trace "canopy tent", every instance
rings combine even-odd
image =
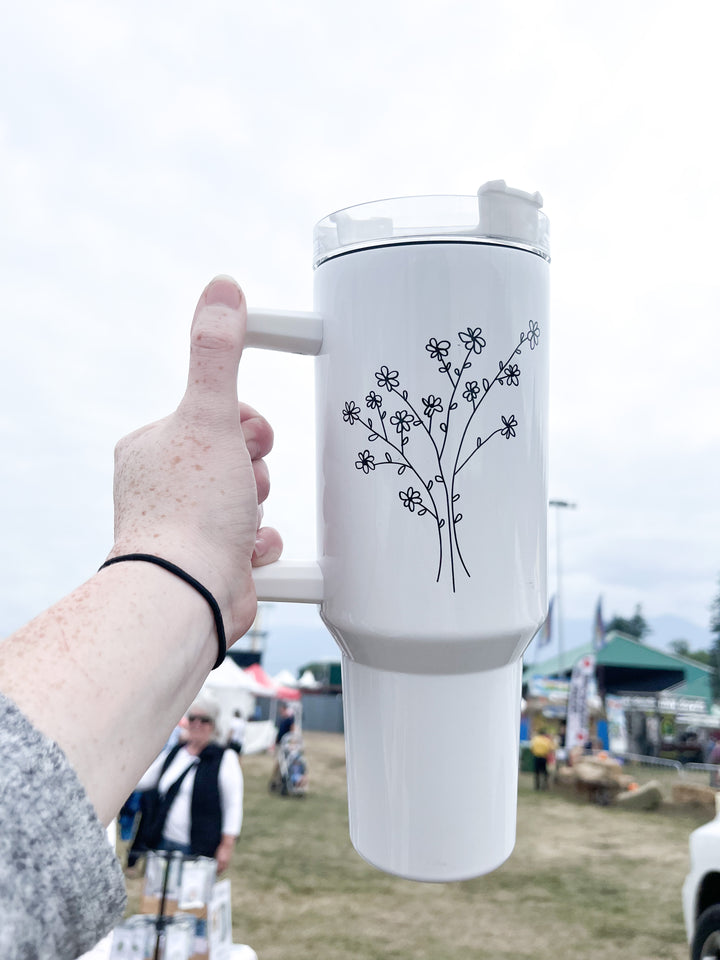
[[[270,723],[272,724],[273,736],[272,742],[268,744],[268,748],[274,744],[274,739],[277,732],[277,714],[279,701],[294,701],[293,711],[295,715],[296,729],[300,730],[302,726],[302,711],[301,694],[299,690],[283,686],[279,686],[269,677],[260,664],[256,663],[248,666],[244,672],[252,676],[255,681],[264,687],[265,691],[264,696],[270,698]]]
[[[255,698],[260,695],[265,696],[265,689],[250,677],[229,658],[226,658],[220,666],[211,672],[202,688],[202,692],[206,692],[219,704],[220,712],[218,723],[218,733],[221,740],[225,739],[230,720],[235,710],[239,710],[246,719],[253,715],[255,708]]]
[[[283,669],[271,679],[275,686],[282,686],[292,688],[297,688],[299,685],[297,678],[287,669]]]
[[[225,658],[221,665],[209,673],[206,685],[211,685],[216,688],[241,688],[255,695],[266,695],[265,687],[256,681],[254,677],[236,665],[231,658]]]
[[[320,683],[316,679],[311,670],[306,669],[302,674],[298,682],[299,686],[303,689],[313,689],[319,687]]]
[[[220,716],[218,722],[218,732],[220,741],[224,743],[229,727],[230,720],[235,710],[239,709],[247,721],[243,744],[243,754],[249,755],[266,751],[274,745],[277,729],[274,715],[276,710],[277,696],[275,689],[258,682],[253,675],[237,666],[231,658],[227,658],[220,666],[211,672],[203,688],[220,705]],[[255,711],[256,697],[271,698],[273,716],[268,720],[254,721],[250,720]]]
[[[243,669],[254,681],[267,690],[275,689],[275,685],[270,677],[259,663],[254,663]]]
[[[524,682],[529,684],[536,678],[568,678],[575,663],[590,653],[595,653],[599,693],[615,695],[628,692],[654,694],[672,690],[676,692],[682,688],[682,694],[705,698],[708,708],[713,700],[710,679],[712,668],[687,658],[663,651],[616,631],[609,631],[605,643],[597,652],[590,644],[564,652],[563,656],[554,656],[540,663],[527,663],[524,667]]]
[[[252,677],[265,691],[262,695],[272,697],[276,699],[290,701],[298,701],[302,698],[299,690],[276,684],[268,675],[264,670],[261,665],[256,663],[245,668],[244,672]]]

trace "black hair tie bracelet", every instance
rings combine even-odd
[[[225,659],[226,651],[226,636],[220,607],[212,594],[196,579],[176,565],[164,559],[151,555],[137,553],[119,556],[107,560],[99,569],[124,561],[141,561],[156,564],[177,576],[198,591],[208,603],[213,613],[218,639],[218,656],[212,669],[219,667]]]

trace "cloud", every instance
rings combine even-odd
[[[214,0],[200,7],[181,0],[172,11],[133,0],[119,7],[86,0],[51,6],[32,0],[7,12],[0,50],[9,77],[0,105],[3,229],[0,239],[0,289],[8,337],[3,349],[0,401],[3,608],[27,616],[102,561],[112,518],[109,498],[112,448],[118,436],[171,410],[184,389],[188,328],[196,298],[211,275],[228,271],[242,281],[251,305],[311,309],[311,225],[333,209],[389,195],[434,192],[473,193],[485,179],[503,177],[515,186],[543,192],[552,230],[550,494],[578,501],[578,509],[563,519],[565,606],[589,607],[600,592],[626,611],[641,601],[649,615],[669,612],[701,621],[715,589],[718,451],[718,330],[716,144],[712,123],[719,70],[714,46],[720,12],[715,4],[619,3],[591,6],[568,2],[487,4],[369,1],[360,7],[315,0],[301,7],[286,0],[266,5]],[[277,441],[270,462],[274,486],[265,516],[283,528],[290,556],[309,556],[315,549],[312,361],[247,352],[241,372],[241,392],[273,420]],[[554,582],[554,532],[550,516],[550,581]]]

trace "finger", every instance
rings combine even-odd
[[[199,299],[192,324],[188,382],[182,405],[213,418],[237,415],[237,374],[245,336],[247,313],[244,295],[235,281],[228,277],[219,276],[210,282]]]
[[[252,462],[257,494],[257,500],[259,504],[263,503],[268,497],[270,490],[270,478],[268,468],[264,460],[260,459]]]
[[[256,460],[265,456],[272,450],[274,439],[273,430],[267,420],[251,407],[244,403],[239,403],[239,411],[241,426],[247,448],[252,460]]]
[[[283,547],[282,539],[278,531],[270,527],[263,527],[258,530],[256,537],[255,548],[252,557],[252,566],[262,566],[276,561],[280,558]]]

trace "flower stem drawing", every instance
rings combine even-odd
[[[409,474],[409,484],[397,492],[400,506],[419,518],[431,517],[436,529],[438,549],[436,582],[440,582],[445,570],[449,570],[449,582],[454,593],[459,572],[472,576],[463,556],[458,530],[463,517],[460,475],[470,461],[496,436],[509,440],[516,437],[519,424],[514,413],[502,414],[494,428],[483,437],[472,424],[490,391],[499,387],[518,387],[522,371],[515,358],[521,356],[524,345],[534,351],[539,339],[539,324],[532,319],[508,356],[498,361],[495,375],[471,379],[469,372],[488,346],[480,326],[457,332],[460,362],[454,364],[449,357],[453,348],[450,340],[431,338],[425,346],[430,359],[439,362],[438,371],[446,382],[444,397],[441,389],[417,400],[411,399],[407,389],[401,389],[400,373],[383,364],[374,374],[377,390],[384,390],[388,396],[371,389],[365,398],[366,415],[354,400],[347,401],[342,411],[343,420],[350,426],[361,425],[367,433],[367,442],[376,444],[381,451],[376,455],[368,448],[358,451],[355,467],[367,476],[383,467],[395,468],[398,478]],[[411,457],[421,443],[425,445],[425,477],[421,473],[417,457]],[[432,463],[431,475],[426,465]]]

